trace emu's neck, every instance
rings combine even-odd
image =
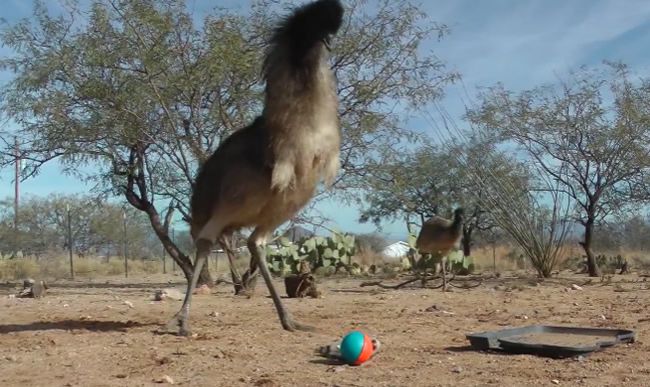
[[[457,232],[461,230],[463,225],[463,217],[459,215],[455,215],[451,226],[454,231],[458,231]]]

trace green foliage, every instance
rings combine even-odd
[[[567,196],[573,203],[571,217],[584,227],[584,239],[582,245],[590,262],[589,269],[591,277],[599,275],[592,250],[594,228],[613,214],[619,213],[650,201],[648,182],[650,178],[650,147],[648,147],[650,111],[647,104],[650,97],[650,79],[634,79],[626,65],[619,63],[607,63],[601,68],[582,67],[571,73],[567,80],[554,85],[545,85],[515,93],[498,84],[481,92],[478,106],[467,113],[469,120],[480,129],[489,133],[527,156],[532,170],[538,170],[539,181],[552,181],[557,187],[552,191]],[[538,265],[541,274],[549,273],[548,267],[542,268]]]
[[[298,273],[299,260],[304,259],[298,255],[298,247],[292,243],[286,237],[280,237],[276,245],[266,245],[266,254],[267,262],[271,271],[275,273],[283,276],[289,273]]]
[[[265,43],[280,15],[287,12],[274,1],[258,0],[243,12],[216,7],[198,23],[193,16],[191,2],[182,0],[148,1],[115,1],[71,2],[62,16],[53,16],[43,2],[35,2],[34,16],[2,29],[0,41],[11,54],[0,59],[0,67],[13,75],[0,95],[0,113],[17,124],[12,135],[17,135],[26,157],[24,175],[35,174],[43,164],[57,158],[68,173],[80,175],[107,194],[122,195],[133,207],[146,213],[159,236],[166,233],[163,221],[168,202],[189,214],[189,195],[197,167],[229,134],[249,123],[262,109],[263,87],[260,76]],[[402,124],[393,106],[419,107],[442,95],[442,87],[457,78],[434,53],[421,49],[428,39],[443,38],[448,28],[429,19],[419,7],[407,0],[372,2],[354,0],[347,2],[344,26],[333,42],[332,63],[338,82],[343,131],[341,160],[345,160],[337,187],[354,187],[380,149],[391,149],[412,133]],[[13,163],[13,140],[6,142],[9,148],[0,150],[0,166]]]
[[[283,237],[279,238],[275,246],[267,246],[266,251],[268,264],[271,271],[283,275],[287,273],[297,273],[299,266],[300,260],[307,260],[312,268],[316,269],[320,267],[335,267],[341,263],[345,265],[350,265],[352,256],[356,253],[356,247],[355,238],[353,235],[334,232],[331,236],[325,237],[319,236],[303,239],[296,244],[291,243],[287,238]]]
[[[448,259],[451,265],[451,268],[453,272],[459,275],[467,275],[473,273],[475,268],[474,262],[472,256],[465,257],[462,252],[463,251],[458,250],[453,252],[449,254]]]
[[[380,162],[374,165],[366,182],[367,192],[365,199],[366,206],[361,211],[360,222],[371,222],[377,225],[386,220],[404,220],[409,224],[421,224],[435,215],[449,218],[453,208],[459,206],[465,208],[465,218],[463,230],[463,239],[470,247],[475,231],[482,232],[489,230],[495,226],[495,221],[491,215],[492,207],[484,198],[495,194],[495,189],[488,184],[478,184],[472,177],[480,166],[490,171],[491,178],[503,185],[514,187],[519,192],[526,192],[528,185],[528,174],[523,164],[496,148],[493,141],[476,136],[461,144],[448,144],[444,146],[429,144],[404,152],[387,154]],[[415,240],[408,242],[415,249]]]
[[[130,207],[124,209],[118,205],[90,196],[53,194],[46,197],[26,195],[21,202],[17,237],[13,225],[13,201],[8,198],[0,202],[0,250],[9,253],[20,250],[25,256],[45,256],[60,252],[68,247],[67,218],[69,207],[74,253],[82,256],[90,254],[105,255],[121,255],[124,237],[124,224],[123,215],[126,210],[127,246],[130,256],[140,258],[158,256],[160,249],[160,243],[152,233],[146,216]]]

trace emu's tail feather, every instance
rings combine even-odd
[[[277,26],[271,39],[271,52],[280,46],[284,46],[288,54],[293,65],[300,65],[309,54],[311,50],[316,44],[321,43],[327,44],[327,39],[338,31],[342,23],[342,19],[344,10],[340,0],[318,0],[297,8],[294,12],[287,17]]]

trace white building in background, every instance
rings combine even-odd
[[[387,246],[383,249],[381,253],[385,257],[387,261],[399,260],[407,255],[410,248],[407,242],[402,241],[398,241]]]

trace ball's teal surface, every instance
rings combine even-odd
[[[360,331],[355,330],[347,334],[342,340],[340,346],[340,352],[342,360],[349,364],[358,365],[365,361],[369,358],[373,351],[371,339],[367,335]]]

